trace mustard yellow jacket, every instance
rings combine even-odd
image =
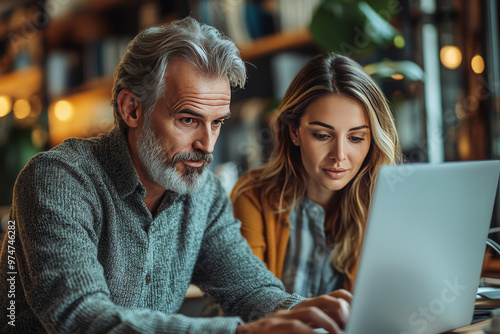
[[[234,199],[234,193],[230,194],[233,202],[233,209],[235,217],[242,222],[241,233],[246,239],[254,254],[262,260],[268,268],[277,278],[281,279],[290,231],[289,213],[279,215],[264,209],[261,200],[261,188],[256,187],[247,191]],[[344,287],[348,290],[352,290],[352,283],[345,279]],[[235,186],[236,189],[242,180],[241,178]]]
[[[241,195],[233,201],[233,209],[235,217],[242,222],[241,231],[242,235],[246,238],[254,254],[262,260],[268,268],[277,278],[281,279],[282,272],[290,231],[289,213],[280,215],[281,217],[274,213],[264,210],[263,206],[260,199],[260,188],[252,188]]]

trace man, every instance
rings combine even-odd
[[[219,182],[206,168],[212,159],[211,154],[223,123],[229,116],[231,86],[243,86],[246,78],[245,67],[233,43],[221,37],[215,29],[187,18],[165,27],[152,28],[142,32],[133,40],[116,71],[112,100],[117,125],[108,135],[88,140],[70,139],[59,146],[32,159],[20,174],[16,183],[10,218],[14,232],[3,244],[0,267],[2,275],[0,286],[2,316],[0,329],[10,332],[100,333],[106,332],[163,333],[250,333],[311,332],[314,327],[324,328],[330,332],[340,332],[348,319],[350,295],[342,291],[311,299],[285,293],[283,286],[251,252],[239,231],[239,222],[233,218],[230,203]],[[218,301],[228,317],[194,319],[177,314],[190,282],[198,285]],[[15,249],[15,257],[8,258],[8,251]],[[13,297],[5,298],[12,291]]]

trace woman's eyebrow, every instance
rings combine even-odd
[[[333,130],[334,130],[336,129],[332,126],[324,123],[322,122],[317,121],[308,123],[310,125],[316,125],[320,126]]]
[[[366,129],[364,128],[368,129],[370,128],[366,125],[361,125],[363,126],[360,126],[349,129],[349,131],[352,131],[364,129]]]
[[[317,121],[308,123],[310,125],[316,125],[320,126],[333,130],[335,130],[336,129],[332,126],[322,122]],[[351,131],[360,130],[366,128],[368,129],[369,128],[367,125],[363,125],[361,126],[355,127],[348,130]]]

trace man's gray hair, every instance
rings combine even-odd
[[[227,77],[231,86],[243,88],[246,80],[246,68],[234,43],[213,27],[200,23],[190,16],[167,25],[149,28],[142,31],[133,39],[129,45],[126,53],[115,71],[112,95],[112,107],[114,112],[115,124],[123,130],[128,128],[120,115],[118,107],[118,96],[123,89],[129,89],[141,103],[147,118],[154,109],[158,100],[163,96],[165,91],[164,76],[169,57],[180,56],[195,66],[203,73],[210,77],[222,78]]]

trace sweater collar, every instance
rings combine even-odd
[[[118,127],[114,127],[107,136],[109,138],[107,151],[109,158],[107,162],[110,178],[112,179],[119,194],[123,198],[137,191],[140,193],[141,198],[146,197],[146,189],[142,184],[134,164],[131,157],[130,150],[126,136]]]

